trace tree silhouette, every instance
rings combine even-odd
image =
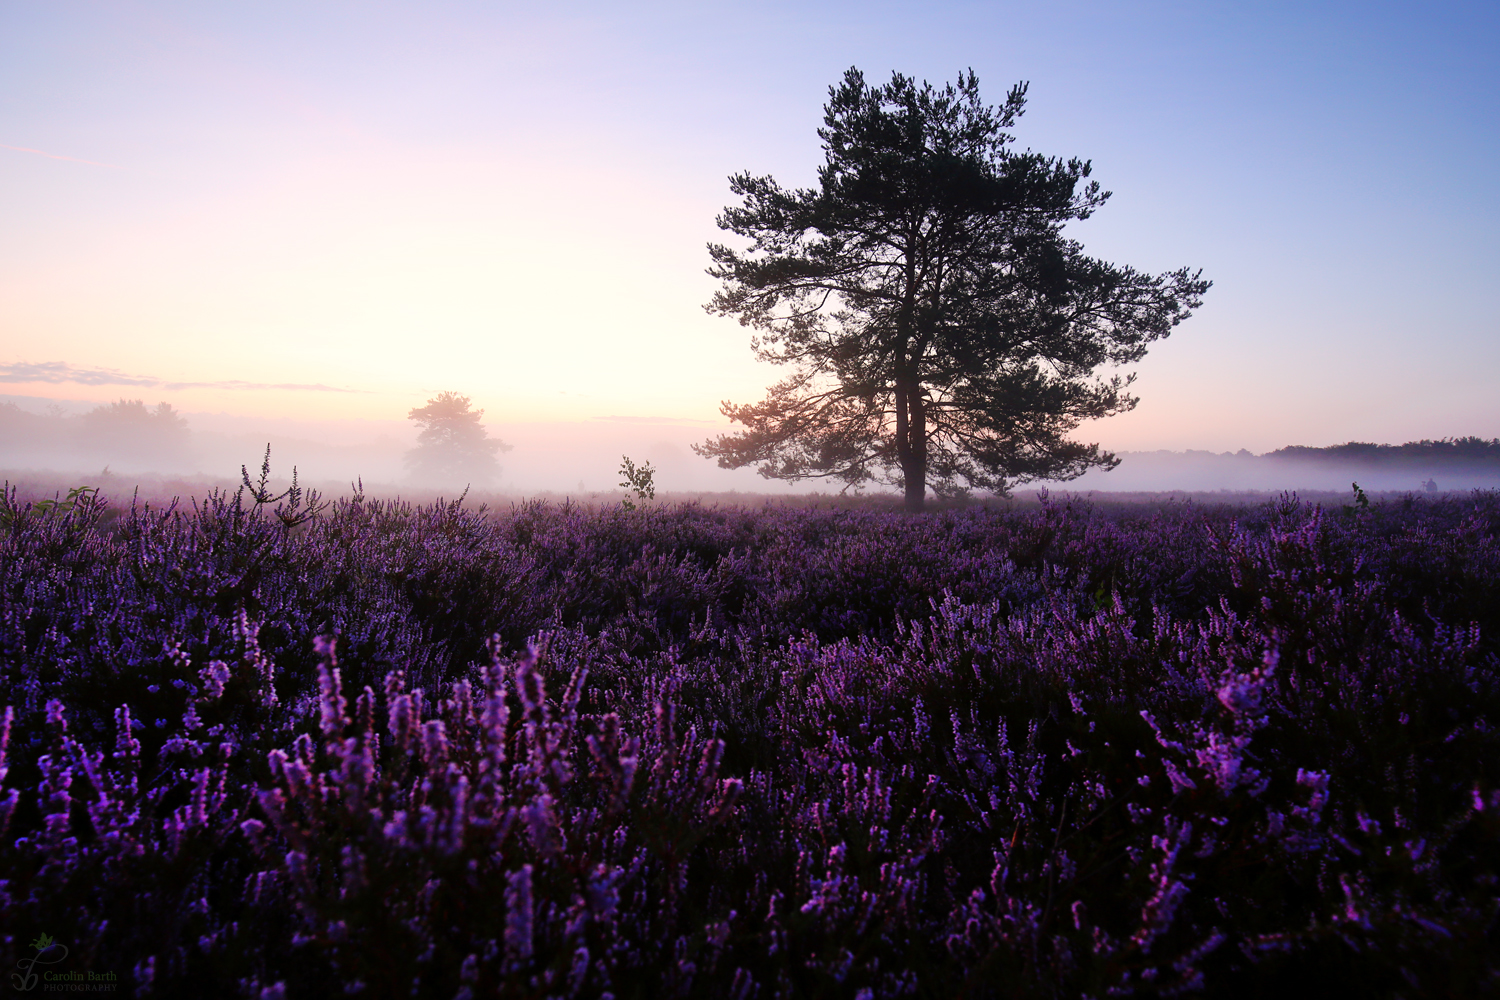
[[[491,439],[479,422],[484,410],[470,410],[470,398],[446,390],[429,400],[426,405],[409,411],[408,417],[421,427],[417,446],[406,453],[405,460],[410,476],[421,481],[446,485],[462,482],[487,483],[497,478],[501,470],[495,452],[511,450],[511,446],[497,439]]]
[[[90,451],[116,461],[146,462],[154,464],[180,462],[187,457],[189,434],[187,421],[166,402],[161,402],[154,408],[148,408],[142,399],[122,400],[100,406],[81,416],[80,423],[84,446]]]
[[[796,368],[757,405],[723,404],[724,414],[747,429],[694,447],[727,469],[755,465],[762,476],[791,480],[825,476],[853,485],[875,480],[903,487],[909,509],[922,509],[927,486],[946,496],[977,488],[1003,494],[1018,481],[1074,478],[1092,467],[1118,465],[1113,455],[1066,437],[1083,420],[1124,412],[1138,402],[1125,391],[1134,377],[1095,377],[1099,367],[1132,363],[1198,306],[1210,283],[1185,268],[1155,277],[1086,257],[1078,243],[1063,237],[1064,224],[1089,217],[1110,195],[1088,179],[1090,163],[1013,152],[1009,131],[1024,109],[1025,84],[1015,86],[998,108],[982,104],[973,72],[939,90],[896,73],[885,87],[870,87],[855,68],[831,91],[820,136],[827,156],[814,189],[783,190],[772,177],[733,175],[730,189],[745,200],[718,216],[718,226],[750,241],[744,252],[710,243],[711,273],[724,284],[706,308],[757,330],[752,346],[760,359]]]

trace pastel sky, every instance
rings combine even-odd
[[[702,310],[715,285],[703,272],[730,173],[747,170],[806,185],[823,157],[815,134],[828,88],[852,64],[880,83],[895,69],[939,84],[972,67],[993,102],[1019,79],[1031,83],[1018,143],[1048,154],[1089,158],[1113,201],[1072,233],[1097,257],[1155,272],[1191,264],[1215,282],[1202,310],[1138,365],[1139,409],[1079,432],[1114,449],[1238,449],[1500,433],[1500,328],[1494,311],[1500,260],[1500,5],[1378,2],[716,3],[206,3],[0,1],[0,393],[102,401],[126,395],[229,416],[393,420],[441,389],[464,392],[499,424],[632,417],[712,427],[720,400],[756,401],[779,371],[753,361],[745,329]]]

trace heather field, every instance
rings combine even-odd
[[[37,507],[10,493],[0,513],[0,961],[13,970],[109,973],[117,993],[161,997],[1007,997],[1312,995],[1466,997],[1500,994],[1500,496],[1492,492],[1313,503],[1289,495],[1255,504],[1041,502],[910,515],[879,509],[527,503],[499,509],[346,497],[321,510],[219,491],[199,503],[136,506],[87,494]]]

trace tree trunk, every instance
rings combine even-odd
[[[906,511],[915,513],[923,511],[925,504],[926,445],[925,424],[925,411],[922,403],[920,387],[913,378],[898,378],[896,388],[896,450],[902,472]]]
[[[921,513],[925,508],[925,484],[919,479],[911,478],[908,473],[905,488],[905,510],[910,513]]]

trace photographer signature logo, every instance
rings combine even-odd
[[[49,935],[42,933],[30,944],[36,953],[28,959],[21,959],[16,963],[21,972],[12,973],[10,978],[18,991],[29,991],[38,984],[39,976],[36,970],[37,965],[47,966],[57,964],[65,960],[68,954],[68,947],[58,943]]]

